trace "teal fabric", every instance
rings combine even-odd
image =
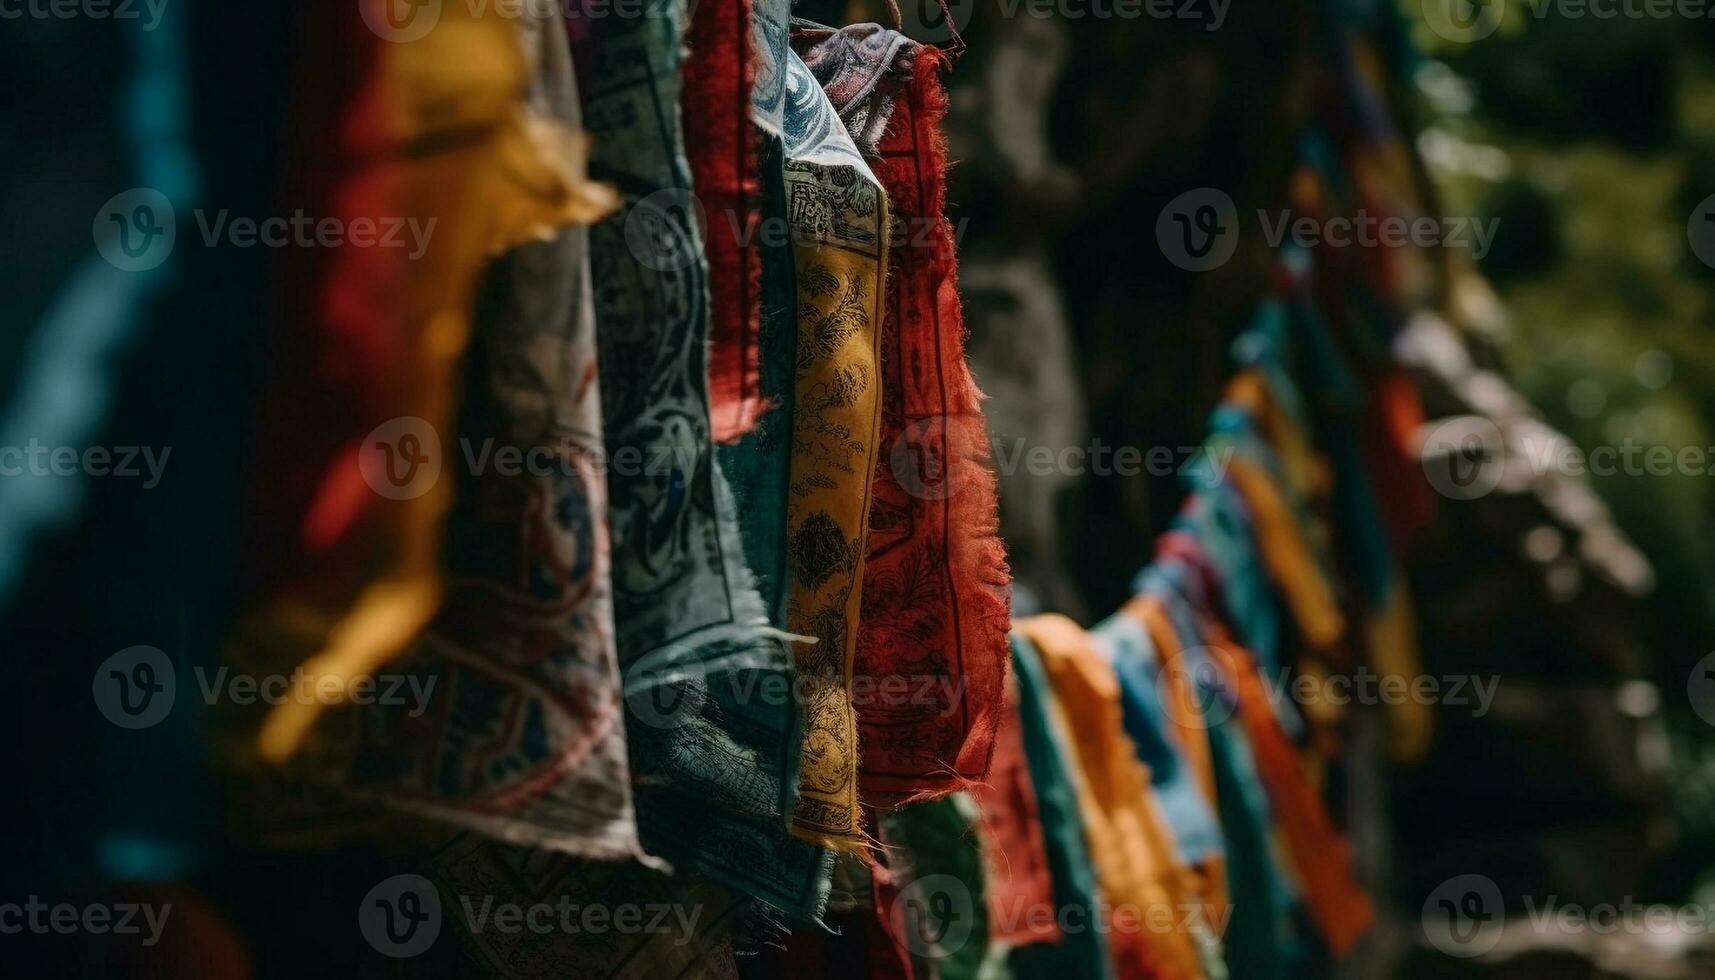
[[[1271,840],[1268,803],[1247,742],[1231,720],[1211,727],[1210,738],[1220,812],[1227,848],[1227,881],[1231,913],[1224,936],[1227,966],[1232,976],[1249,980],[1282,980],[1291,975],[1299,955],[1294,935],[1293,896]]]
[[[1010,960],[1015,976],[1099,980],[1114,977],[1105,934],[1089,925],[1096,922],[1097,885],[1084,838],[1076,791],[1076,772],[1055,733],[1050,711],[1053,696],[1040,655],[1028,640],[1016,633],[1011,635],[1013,659],[1020,695],[1020,716],[1032,784],[1037,798],[1057,914],[1079,928],[1067,931],[1058,942],[1029,944],[1013,950]]]
[[[1222,675],[1207,656],[1197,609],[1207,609],[1192,568],[1181,559],[1171,558],[1150,566],[1139,577],[1145,591],[1161,600],[1175,628],[1210,723],[1209,734],[1220,820],[1227,848],[1227,880],[1232,913],[1225,936],[1227,966],[1234,977],[1285,977],[1294,971],[1302,952],[1296,933],[1298,903],[1284,858],[1273,842],[1270,805],[1244,727]]]
[[[753,429],[735,444],[717,446],[717,456],[734,494],[745,555],[772,623],[785,622],[785,537],[787,484],[789,476],[797,346],[795,257],[790,236],[762,234],[755,236],[760,255],[760,311],[757,346],[759,383],[762,396],[772,404]],[[753,7],[753,42],[760,62],[750,112],[761,144],[758,159],[761,228],[785,227],[789,219],[785,174],[784,110],[786,73],[779,68],[787,60],[789,5],[782,0],[764,0]]]
[[[1092,639],[1110,660],[1120,684],[1124,728],[1150,772],[1152,785],[1181,853],[1193,865],[1220,858],[1224,852],[1221,828],[1185,752],[1187,748],[1170,729],[1159,695],[1161,661],[1142,623],[1133,616],[1122,612],[1097,625],[1091,632]]]

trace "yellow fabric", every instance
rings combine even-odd
[[[568,223],[595,221],[614,207],[612,191],[584,180],[581,136],[526,111],[527,68],[518,21],[490,8],[452,3],[429,34],[411,43],[381,43],[368,97],[377,99],[383,125],[359,136],[374,161],[355,180],[388,190],[389,217],[410,219],[431,230],[422,256],[401,264],[397,288],[397,323],[416,359],[400,365],[396,377],[376,381],[396,395],[397,417],[423,418],[442,436],[441,459],[456,459],[448,438],[455,409],[457,369],[469,339],[474,289],[488,257]],[[454,481],[443,477],[419,497],[376,502],[385,555],[370,583],[342,610],[307,610],[286,600],[263,615],[278,622],[310,622],[322,627],[301,669],[348,693],[355,683],[404,651],[440,606],[439,529],[450,504]],[[265,759],[283,761],[301,746],[324,705],[304,698],[275,706],[261,727],[256,746]]]
[[[833,183],[838,170],[788,166],[788,195],[794,200],[839,201],[843,217],[818,240],[801,233],[796,248],[798,346],[787,518],[788,570],[787,630],[817,640],[795,648],[804,724],[798,799],[790,822],[793,834],[841,851],[861,851],[866,845],[857,796],[858,742],[852,683],[874,470],[878,448],[882,381],[879,362],[881,315],[887,257],[887,199],[878,186],[861,179],[844,188]]]
[[[1118,975],[1178,979],[1204,977],[1194,934],[1185,927],[1187,911],[1199,905],[1193,878],[1177,850],[1151,789],[1149,773],[1123,729],[1120,682],[1083,629],[1062,615],[1043,615],[1020,620],[1013,625],[1038,648],[1056,700],[1053,715],[1078,772],[1077,788],[1086,841],[1103,899],[1112,906],[1109,944]],[[1140,917],[1132,922],[1119,921],[1121,915]]]
[[[1338,605],[1331,583],[1325,578],[1311,548],[1273,477],[1262,467],[1236,454],[1228,463],[1228,474],[1244,499],[1255,525],[1259,549],[1270,578],[1282,593],[1300,631],[1313,649],[1325,650],[1333,646],[1345,632],[1345,619]]]
[[[1189,762],[1212,813],[1219,813],[1216,778],[1208,730],[1197,701],[1191,671],[1184,666],[1182,646],[1177,632],[1160,600],[1144,594],[1127,603],[1122,611],[1144,625],[1161,660],[1162,704],[1180,742],[1184,745]],[[1223,921],[1229,898],[1226,888],[1225,861],[1217,856],[1196,866],[1198,879],[1196,891],[1208,901]]]
[[[1401,677],[1407,685],[1422,674],[1422,665],[1416,641],[1416,625],[1409,592],[1396,569],[1393,574],[1393,586],[1383,607],[1372,612],[1365,623],[1366,645],[1372,666],[1380,678]],[[1387,705],[1386,715],[1389,729],[1389,750],[1394,759],[1407,762],[1418,761],[1426,756],[1434,736],[1435,720],[1431,704],[1409,697]]]

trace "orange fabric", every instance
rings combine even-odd
[[[1195,678],[1184,664],[1179,636],[1161,601],[1152,595],[1134,597],[1121,611],[1143,623],[1161,659],[1162,667],[1161,683],[1169,685],[1170,696],[1164,706],[1213,813],[1219,812],[1215,773],[1208,732],[1194,689]],[[1216,910],[1222,922],[1229,899],[1226,889],[1225,862],[1213,858],[1196,866],[1200,883],[1197,890]]]
[[[1211,650],[1234,684],[1238,698],[1238,715],[1249,737],[1260,774],[1269,797],[1275,822],[1285,841],[1292,865],[1301,882],[1304,899],[1315,925],[1336,958],[1345,955],[1373,921],[1373,905],[1355,879],[1350,844],[1335,825],[1301,763],[1297,752],[1272,712],[1257,664],[1251,654],[1232,641],[1221,626],[1212,623],[1208,634]]]
[[[1216,783],[1207,726],[1203,720],[1193,686],[1195,680],[1181,658],[1183,651],[1177,631],[1159,599],[1145,594],[1130,601],[1122,611],[1143,623],[1161,660],[1164,680],[1171,684],[1172,695],[1165,707],[1189,758],[1206,797],[1213,807],[1216,803]]]
[[[1286,483],[1300,496],[1312,499],[1320,498],[1328,491],[1330,477],[1324,462],[1314,449],[1310,438],[1296,419],[1281,410],[1264,377],[1256,370],[1243,370],[1229,380],[1224,392],[1224,400],[1229,403],[1243,405],[1255,419],[1263,437],[1281,461]]]
[[[1108,917],[1110,954],[1120,977],[1199,978],[1204,976],[1193,935],[1181,926],[1194,901],[1194,882],[1179,856],[1151,791],[1149,772],[1124,732],[1119,682],[1084,630],[1062,615],[1041,615],[1017,621],[1014,626],[1037,646],[1055,695],[1056,722],[1078,770],[1078,796],[1086,840]]]
[[[1295,517],[1272,476],[1263,467],[1236,454],[1228,463],[1228,475],[1245,501],[1255,526],[1259,548],[1271,579],[1283,595],[1303,637],[1318,651],[1332,648],[1345,631],[1345,619],[1338,606],[1331,583],[1326,579]]]

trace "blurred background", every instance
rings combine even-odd
[[[1312,123],[1338,143],[1353,117],[1388,119],[1426,212],[1495,224],[1487,249],[1432,249],[1416,291],[1454,326],[1486,415],[1526,417],[1582,447],[1660,446],[1701,451],[1710,469],[1551,475],[1471,499],[1438,496],[1432,523],[1405,555],[1427,671],[1499,677],[1492,712],[1438,708],[1436,741],[1423,759],[1400,764],[1380,748],[1379,719],[1351,721],[1345,816],[1385,918],[1347,974],[1360,977],[1715,977],[1715,500],[1715,233],[1704,219],[1715,203],[1715,4],[1310,0],[1171,4],[1187,16],[1096,16],[1100,4],[1062,3],[1041,17],[999,0],[901,3],[903,24],[932,40],[949,13],[966,46],[950,80],[951,218],[962,223],[960,282],[994,438],[1069,445],[1197,446],[1232,364],[1231,345],[1279,274],[1270,245],[1247,231],[1230,261],[1210,272],[1180,269],[1157,243],[1162,211],[1188,190],[1218,188],[1243,214],[1291,206]],[[169,881],[231,899],[247,887],[205,856],[226,831],[196,711],[134,738],[99,721],[86,697],[94,665],[127,646],[156,645],[212,665],[234,607],[249,415],[261,380],[268,255],[188,242],[148,274],[126,273],[98,256],[92,220],[115,195],[142,186],[256,215],[274,201],[297,42],[292,5],[167,0],[134,18],[4,15],[0,147],[7,302],[0,310],[0,443],[172,447],[160,481],[0,476],[0,644],[17,668],[0,733],[10,758],[5,873],[27,891],[98,892],[118,884]],[[1003,474],[1001,510],[1022,608],[1059,609],[1085,622],[1121,603],[1184,492],[1175,476],[1130,478]],[[1484,956],[1452,955],[1426,938],[1423,918],[1449,882],[1473,873],[1494,883],[1512,929]],[[1624,903],[1703,913],[1702,924],[1652,930],[1531,927],[1530,911],[1548,899],[1585,907]],[[1472,394],[1426,355],[1418,379],[1438,416],[1472,412]],[[796,13],[818,23],[893,22],[887,3],[798,2]],[[1352,66],[1350,38],[1362,37],[1375,103],[1328,98]]]

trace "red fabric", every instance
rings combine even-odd
[[[294,249],[281,269],[279,319],[271,328],[269,385],[261,402],[255,440],[268,451],[253,453],[246,531],[252,592],[284,587],[298,594],[346,596],[360,583],[372,559],[376,531],[367,524],[382,499],[365,485],[355,461],[365,434],[396,415],[407,337],[393,304],[404,275],[405,251],[388,248]],[[374,76],[382,41],[362,24],[356,4],[317,3],[306,8],[303,37],[314,38],[314,70],[299,70],[301,85],[287,139],[291,182],[284,190],[287,203],[350,225],[358,218],[403,214],[397,170],[374,164],[390,128],[390,103]]]
[[[1436,500],[1413,450],[1413,440],[1425,420],[1421,396],[1413,379],[1403,368],[1392,367],[1372,382],[1361,435],[1363,440],[1362,453],[1383,514],[1395,556],[1408,554],[1411,543],[1434,521]]]
[[[899,900],[901,888],[883,875],[877,875],[873,880],[874,901],[864,914],[864,940],[870,980],[914,980],[917,972],[907,946],[903,938],[906,934],[905,907]]]
[[[748,117],[756,65],[752,37],[752,0],[695,3],[688,34],[689,57],[684,69],[681,105],[685,140],[697,199],[704,211],[706,252],[709,268],[710,326],[709,401],[713,437],[716,442],[734,442],[754,426],[766,407],[759,380],[760,253],[756,237],[760,203],[757,174],[760,135]]]
[[[1312,920],[1334,956],[1343,957],[1373,922],[1373,905],[1355,879],[1351,846],[1334,823],[1323,802],[1303,770],[1297,751],[1283,730],[1269,704],[1260,672],[1252,655],[1232,641],[1221,626],[1211,623],[1207,636],[1210,647],[1233,681],[1238,698],[1238,715],[1249,738],[1276,823],[1286,841],[1288,853],[1303,885],[1304,898]]]
[[[983,812],[979,836],[984,858],[990,939],[1016,946],[1037,942],[1052,942],[1062,938],[1057,916],[1041,922],[1034,910],[1055,908],[1053,886],[1034,788],[1028,766],[1015,679],[1009,676],[1006,686],[1006,704],[996,741],[989,779],[974,786],[971,792]]]
[[[894,229],[882,330],[882,453],[877,467],[854,676],[882,684],[894,677],[934,679],[935,684],[911,684],[914,697],[860,699],[860,790],[876,804],[947,794],[986,776],[1004,701],[1011,581],[998,528],[995,479],[987,464],[990,452],[978,391],[964,358],[964,328],[957,292],[954,242],[945,213],[945,151],[938,125],[946,110],[941,53],[925,46],[916,59],[908,90],[901,92],[872,168],[889,195]]]

